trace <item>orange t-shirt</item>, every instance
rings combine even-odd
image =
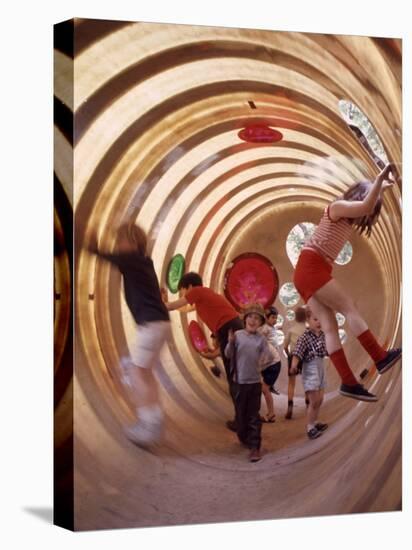
[[[215,335],[219,329],[227,322],[238,317],[238,313],[228,301],[223,296],[216,293],[208,287],[198,286],[189,290],[185,296],[188,302],[196,307],[196,310],[200,318],[208,327]]]

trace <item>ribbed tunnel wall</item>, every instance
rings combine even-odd
[[[77,20],[62,27],[65,32],[74,27],[74,48],[57,32],[55,43],[56,236],[70,250],[70,236],[63,228],[73,208],[75,223],[75,256],[60,251],[55,260],[56,408],[56,446],[64,451],[70,436],[69,408],[74,397],[75,528],[86,529],[303,516],[400,509],[401,503],[401,370],[397,368],[378,380],[372,368],[365,382],[380,396],[377,404],[358,403],[337,396],[338,379],[330,367],[324,415],[332,427],[321,439],[309,443],[304,436],[304,406],[292,422],[283,421],[287,377],[283,368],[277,402],[278,423],[263,428],[264,461],[251,466],[239,450],[235,438],[223,425],[232,413],[225,382],[211,377],[205,363],[190,345],[186,328],[196,313],[171,312],[173,339],[163,351],[159,378],[167,420],[166,441],[151,454],[134,447],[122,436],[122,427],[134,414],[119,380],[119,362],[136,330],[123,299],[120,273],[81,249],[91,228],[98,231],[102,247],[113,247],[113,230],[123,221],[134,220],[148,230],[156,272],[163,287],[170,259],[177,253],[184,254],[187,270],[201,272],[206,285],[222,292],[226,265],[242,252],[260,252],[274,263],[281,285],[292,279],[293,267],[286,253],[286,237],[293,226],[302,221],[317,223],[323,207],[355,180],[373,178],[379,170],[340,115],[338,100],[353,101],[374,125],[390,160],[401,163],[401,41],[358,37],[153,24]],[[336,277],[349,290],[373,330],[386,345],[400,344],[401,284],[401,195],[398,187],[386,197],[383,212],[370,240],[354,235],[352,261],[347,266],[335,268]],[[283,132],[283,140],[270,146],[242,142],[237,134],[247,123],[265,123]],[[350,335],[345,346],[356,374],[372,364]],[[70,309],[75,306],[75,372],[72,380],[67,365],[71,362]],[[71,264],[76,282],[72,296]],[[286,310],[277,298],[276,303],[283,316]]]

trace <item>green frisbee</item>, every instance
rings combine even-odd
[[[180,280],[184,273],[185,265],[185,260],[182,254],[176,254],[171,260],[168,267],[167,274],[167,285],[170,291],[175,295],[178,291],[178,285]]]

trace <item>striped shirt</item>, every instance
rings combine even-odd
[[[313,234],[305,243],[303,249],[307,248],[315,250],[319,252],[328,260],[333,262],[339,254],[352,231],[352,226],[347,218],[341,218],[337,221],[332,221],[329,215],[329,205],[324,211],[323,215],[318,225]]]
[[[306,329],[304,333],[299,338],[292,354],[295,355],[304,362],[312,361],[316,357],[320,357],[322,358],[328,355],[326,348],[325,336],[322,330],[318,336],[310,329]]]

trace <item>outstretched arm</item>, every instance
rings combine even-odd
[[[89,233],[89,237],[86,241],[85,247],[88,252],[95,254],[99,254],[97,232],[93,231]]]
[[[121,255],[115,253],[111,253],[107,251],[101,250],[98,244],[97,233],[93,232],[89,236],[85,248],[91,253],[96,255],[100,258],[104,259],[118,266],[120,263],[119,259],[121,259]]]
[[[370,215],[373,211],[382,191],[393,186],[397,177],[397,172],[393,163],[389,163],[380,172],[373,183],[368,193],[364,199],[360,201],[337,200],[330,205],[329,210],[329,214],[332,220],[336,221],[341,218],[358,218]]]
[[[208,350],[203,352],[199,352],[202,357],[209,359],[213,359],[219,356],[220,356],[220,348],[216,348],[214,349],[208,349]]]
[[[177,300],[172,302],[165,302],[165,304],[168,310],[171,311],[175,310],[187,305],[189,303],[186,298],[181,298]]]

